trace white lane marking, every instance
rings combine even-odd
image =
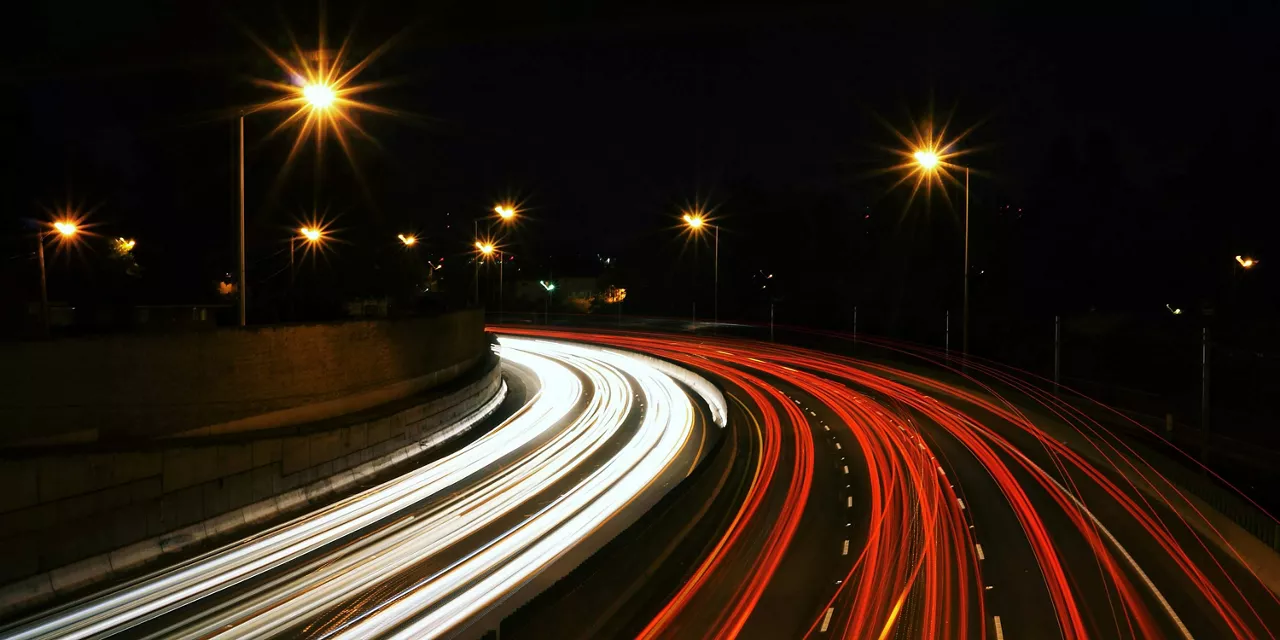
[[[843,545],[842,556],[846,556],[848,555],[849,547],[849,539],[848,541],[847,539],[843,541]]]
[[[849,496],[847,498],[847,507],[852,507],[852,498],[853,497]]]
[[[1045,478],[1051,481],[1060,491],[1074,502],[1109,540],[1143,581],[1163,607],[1172,620],[1176,624],[1183,636],[1189,640],[1194,638],[1161,592],[1128,552],[1094,514],[1071,492],[1066,489],[1063,485],[1020,452],[1016,452],[1016,455],[1033,467]]]
[[[823,426],[824,430],[828,431],[830,430],[828,426],[824,424]]]
[[[809,412],[811,416],[816,417],[816,413],[809,411]]]
[[[835,445],[835,446],[838,450],[842,449],[841,445],[837,442]]]
[[[961,510],[965,510],[965,506],[962,500],[962,499],[957,498],[957,501]]]
[[[995,630],[996,632],[996,640],[1003,640],[1004,637],[1001,623],[1000,616],[993,616]]]
[[[826,611],[823,620],[820,631],[824,633],[828,630],[829,623],[833,613],[833,608],[829,607]]]
[[[979,560],[985,560],[985,556],[981,544],[975,544],[976,549]]]
[[[843,467],[844,473],[847,474],[849,473],[848,467],[847,465]]]

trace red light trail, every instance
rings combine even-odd
[[[981,362],[967,361],[965,371],[931,350],[884,342],[885,349],[934,361],[942,373],[793,347],[753,341],[643,333],[590,333],[503,326],[498,333],[564,338],[649,353],[717,377],[732,401],[758,420],[759,425],[732,425],[742,437],[758,439],[759,454],[750,472],[750,486],[732,519],[638,635],[645,638],[678,637],[733,638],[768,615],[760,610],[780,572],[811,570],[787,563],[806,515],[833,509],[810,498],[816,483],[851,482],[840,506],[866,515],[849,515],[839,575],[822,602],[789,603],[807,608],[808,629],[796,632],[813,637],[874,638],[1103,637],[1276,637],[1269,627],[1280,617],[1280,601],[1192,500],[1129,447],[1074,405],[1040,389],[1032,380]],[[816,465],[824,445],[834,446],[843,463],[833,469]],[[1022,553],[1029,560],[1012,583],[1008,563]],[[1012,524],[998,529],[982,524],[998,517]]]

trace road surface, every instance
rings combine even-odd
[[[646,352],[703,371],[724,387],[733,417],[726,443],[680,493],[638,524],[644,534],[625,536],[503,625],[503,637],[782,638],[1272,638],[1280,627],[1280,601],[1171,483],[1073,406],[1002,370],[971,361],[965,367],[925,349],[897,355],[932,359],[932,367],[893,364],[747,340],[621,332],[584,333],[501,327],[508,334],[549,335]]]
[[[357,495],[192,560],[0,630],[3,638],[84,638],[106,636],[173,638],[342,637],[434,637],[484,631],[486,617],[519,604],[613,535],[688,474],[719,425],[705,420],[689,388],[640,358],[587,346],[511,338],[501,344],[507,382],[528,400],[499,425],[458,450]],[[700,405],[724,415],[710,395]],[[455,426],[460,430],[482,418],[478,415]]]

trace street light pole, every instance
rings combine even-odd
[[[295,267],[295,251],[296,237],[291,234],[289,248],[289,283],[288,294],[289,298],[288,303],[289,320],[293,321],[295,300],[295,282],[296,278]]]
[[[40,270],[40,287],[41,301],[40,312],[43,337],[49,337],[50,333],[49,311],[48,307],[47,284],[46,269],[44,251],[44,243],[47,232],[37,232],[38,255],[38,259]]]
[[[718,247],[719,225],[714,225],[714,283],[713,288],[714,318],[714,323],[718,326]]]
[[[480,254],[478,250],[474,262],[473,286],[474,284],[474,297],[475,303],[478,307],[480,303],[479,282],[479,266]],[[473,220],[473,235],[478,241],[479,237],[478,232],[478,220]]]
[[[237,265],[238,305],[238,325],[242,327],[246,326],[246,301],[247,295],[245,243],[245,179],[244,156],[244,130],[245,114],[242,110],[239,115],[238,140],[238,257]]]
[[[963,301],[963,314],[962,353],[967,355],[969,351],[969,274],[970,270],[969,249],[969,229],[970,225],[969,208],[969,168],[965,167],[965,211],[964,266]]]

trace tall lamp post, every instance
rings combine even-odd
[[[494,207],[493,211],[504,225],[514,221],[518,213],[514,205],[506,204],[499,204]],[[493,228],[491,219],[487,231],[488,239],[481,239],[478,229],[479,218],[473,220],[473,232],[475,239],[475,245],[479,251],[485,244],[492,246]],[[480,305],[479,280],[479,264],[477,256],[474,277],[474,295],[476,304]],[[502,296],[502,270],[500,264],[500,284],[499,288],[500,302],[500,316],[503,303]]]
[[[74,221],[54,221],[51,230],[37,232],[37,252],[40,271],[40,286],[41,304],[40,311],[43,336],[48,338],[50,330],[49,308],[47,290],[47,276],[44,251],[44,244],[47,237],[56,234],[63,240],[70,241],[74,239],[79,230],[78,226]]]
[[[970,271],[969,248],[969,169],[966,165],[964,169],[965,174],[964,191],[964,248],[962,320],[962,353],[969,353],[969,275]],[[925,149],[915,151],[913,157],[918,166],[926,173],[932,173],[936,172],[941,160],[936,151]]]
[[[478,269],[480,255],[490,259],[496,253],[499,263],[499,286],[500,308],[500,318],[502,305],[501,299],[502,297],[503,252],[499,250],[491,242],[486,242],[476,241],[475,246],[478,252],[476,268],[477,268],[477,300],[478,298]]]
[[[682,217],[686,225],[695,235],[701,233],[702,229],[709,228],[713,229],[714,245],[714,281],[713,285],[714,323],[718,325],[718,247],[719,225],[712,225],[702,213],[685,213]],[[695,292],[694,314],[694,321],[696,324],[696,294]]]
[[[246,277],[245,220],[245,203],[244,124],[247,112],[242,110],[239,114],[238,129],[238,252],[237,269],[238,305],[238,324],[242,327],[246,326],[247,284]],[[304,107],[316,111],[325,111],[333,105],[337,96],[333,86],[323,83],[312,83],[301,87],[300,91]]]
[[[545,323],[549,326],[549,306],[553,293],[556,288],[556,283],[549,281],[540,281],[541,286],[543,286],[548,295],[546,300],[545,315]]]

